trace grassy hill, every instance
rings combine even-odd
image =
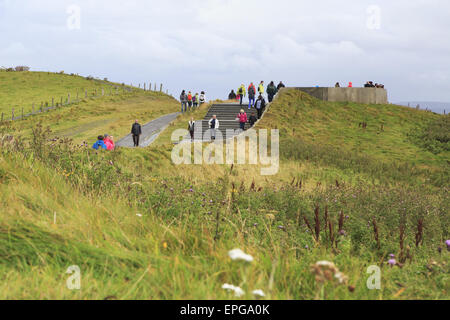
[[[0,106],[8,106],[15,101],[22,105],[26,102],[31,107],[32,101],[51,101],[51,97],[64,93],[65,98],[70,91],[74,100],[76,96],[76,91],[80,93],[80,101],[64,106],[17,121],[13,121],[13,127],[29,137],[32,129],[38,122],[51,129],[53,137],[70,138],[76,143],[89,142],[93,143],[98,135],[107,133],[117,139],[129,133],[130,128],[135,119],[145,123],[168,113],[178,112],[179,106],[175,99],[163,93],[127,88],[131,91],[123,90],[122,86],[104,81],[90,80],[81,77],[61,74],[34,72],[16,72],[12,73],[0,72],[0,81],[4,81],[0,91]],[[111,89],[115,94],[115,87],[119,88],[118,94],[108,95]],[[89,91],[88,99],[84,97],[84,89]],[[103,87],[106,96],[100,96]],[[98,96],[93,97],[94,90],[97,90]]]
[[[448,165],[447,117],[391,105],[379,106],[322,102],[295,90],[285,90],[278,97],[260,123],[260,128],[280,128],[281,166],[278,175],[271,177],[259,176],[259,166],[193,165],[173,166],[170,157],[172,146],[170,136],[174,128],[185,128],[189,114],[179,118],[148,148],[141,150],[122,149],[111,153],[97,152],[78,144],[84,139],[106,130],[117,136],[128,132],[129,120],[138,117],[148,119],[178,110],[178,103],[166,96],[153,93],[137,93],[91,101],[11,124],[0,124],[0,298],[93,299],[238,299],[221,287],[225,282],[239,286],[247,293],[242,298],[253,299],[252,290],[262,289],[268,299],[449,299],[450,254],[446,249],[444,241],[449,238]],[[332,261],[347,278],[327,279],[314,264],[323,260]],[[70,290],[66,288],[67,267],[78,264],[82,274],[81,290]],[[369,290],[367,268],[373,265],[381,267],[381,290]],[[226,253],[233,248],[240,248],[254,257],[253,263],[232,261]],[[205,105],[193,116],[199,120],[208,111]],[[390,253],[395,255],[397,265],[389,266]],[[49,124],[54,132],[44,130]],[[367,122],[366,130],[358,125]]]
[[[35,104],[35,111],[43,104],[51,105],[53,97],[55,104],[60,102],[62,97],[64,105],[67,101],[69,93],[72,101],[76,99],[78,93],[78,98],[85,98],[85,90],[91,98],[96,91],[99,96],[102,90],[107,93],[116,86],[122,86],[118,84],[94,79],[90,80],[84,77],[60,73],[40,72],[0,72],[0,111],[10,116],[13,107],[17,115],[24,107],[24,113],[28,113],[32,111],[32,105]]]

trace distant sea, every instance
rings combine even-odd
[[[410,101],[408,102],[396,102],[395,104],[406,106],[410,106],[412,108],[416,108],[418,104],[419,105],[421,110],[430,110],[433,112],[443,114],[445,110],[446,114],[450,113],[450,102],[441,102],[419,101]]]

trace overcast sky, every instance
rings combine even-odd
[[[367,79],[386,84],[391,101],[425,100],[430,101],[450,101],[450,0],[367,0],[349,1],[323,0],[314,1],[292,0],[166,0],[88,0],[0,0],[0,66],[28,65],[34,70],[62,71],[93,76],[126,83],[162,82],[176,98],[182,89],[196,91],[205,90],[210,98],[226,98],[231,88],[236,89],[241,83],[283,80],[287,86],[333,86],[336,81],[346,84],[350,81],[361,86]]]

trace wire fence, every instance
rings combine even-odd
[[[136,92],[139,91],[150,91],[163,93],[163,83],[158,86],[155,82],[152,88],[152,82],[147,85],[145,82],[142,87],[140,83],[137,88],[132,85],[110,85],[106,88],[85,89],[77,91],[76,95],[71,95],[71,93],[67,93],[66,97],[61,97],[57,100],[53,97],[50,102],[42,102],[38,104],[33,103],[31,111],[25,111],[25,107],[19,108],[12,108],[10,113],[1,112],[0,121],[15,121],[54,110],[71,105],[77,104],[86,99],[97,99],[110,96],[118,96],[123,94]],[[168,91],[166,90],[166,94],[168,95]]]

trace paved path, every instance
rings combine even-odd
[[[158,137],[160,133],[166,129],[169,124],[177,118],[180,113],[172,113],[174,114],[169,114],[152,121],[142,126],[142,134],[140,138],[140,147],[147,147]],[[116,145],[118,147],[123,147],[132,148],[134,145],[131,133],[125,137],[117,142]],[[132,123],[129,127],[131,128]]]

